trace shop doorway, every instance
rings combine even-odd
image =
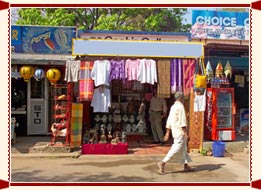
[[[16,123],[19,125],[15,127],[15,130],[16,136],[26,136],[27,134],[27,83],[21,78],[11,78],[11,117],[16,119]]]
[[[38,81],[33,78],[32,77],[28,83],[28,95],[29,93],[28,100],[28,113],[27,118],[28,122],[27,129],[27,134],[30,135],[44,135],[48,134],[48,129],[47,124],[49,123],[47,122],[48,116],[47,117],[48,110],[47,112],[48,104],[48,82],[46,78],[42,79],[43,80]]]

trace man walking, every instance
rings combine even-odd
[[[167,120],[166,127],[166,132],[164,137],[164,141],[168,141],[171,131],[174,141],[169,151],[162,161],[158,162],[157,164],[159,168],[157,171],[160,174],[164,174],[164,168],[167,162],[173,157],[175,161],[179,163],[184,164],[184,170],[185,172],[192,171],[194,170],[188,166],[188,162],[192,161],[191,160],[191,159],[187,152],[187,142],[189,138],[187,130],[187,124],[186,115],[183,103],[184,101],[184,96],[182,92],[176,92],[175,97],[176,101],[175,102],[172,106]]]

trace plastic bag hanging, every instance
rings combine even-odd
[[[228,60],[224,68],[224,72],[227,79],[229,77],[231,80],[232,74],[232,68],[229,62]]]
[[[217,77],[222,77],[223,75],[223,67],[221,61],[219,61],[216,68],[215,75]]]
[[[208,61],[206,67],[206,72],[207,80],[209,80],[214,77],[214,73],[212,67],[210,63],[210,61]]]

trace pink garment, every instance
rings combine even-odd
[[[192,89],[194,85],[194,81],[195,65],[195,59],[184,59],[182,60],[183,70],[183,88],[184,96],[188,96],[190,92],[191,88]]]
[[[127,59],[125,65],[125,76],[129,82],[129,80],[138,80],[138,76],[140,67],[140,59],[130,60],[132,59]]]

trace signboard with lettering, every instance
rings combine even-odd
[[[249,40],[249,28],[250,30],[249,23],[249,12],[227,12],[219,11],[199,10],[192,10],[192,21],[191,36],[192,38],[211,39],[219,39],[242,40]]]
[[[33,53],[54,54],[71,54],[72,41],[73,40],[71,39],[76,37],[76,28],[74,27],[52,27],[30,26],[23,26],[22,29],[22,35],[23,53]]]
[[[92,30],[82,31],[80,29],[79,34],[80,38],[89,39],[111,40],[125,40],[154,41],[170,41],[181,42],[185,42],[189,41],[190,35],[190,33],[180,32],[151,32],[131,31],[105,31],[101,30],[101,31],[96,30]]]
[[[28,128],[28,134],[45,134],[47,133],[47,129],[45,119],[45,112],[44,99],[31,99],[30,102],[30,112],[29,116],[30,116]]]
[[[21,27],[19,26],[11,26],[11,45],[20,45],[21,43]]]

